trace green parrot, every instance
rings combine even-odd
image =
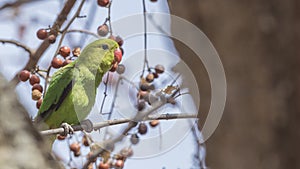
[[[90,112],[95,102],[97,88],[102,80],[103,75],[116,63],[116,51],[120,50],[118,45],[114,40],[106,39],[101,39],[93,42],[86,46],[76,60],[63,67],[53,74],[47,91],[44,97],[36,118],[35,121],[39,126],[46,126],[51,129],[60,127],[64,123],[75,125],[80,123]]]

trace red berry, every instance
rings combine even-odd
[[[143,135],[147,133],[148,128],[146,124],[144,123],[140,123],[138,127],[138,132]]]
[[[40,78],[36,75],[32,75],[29,80],[30,84],[32,85],[40,83]]]
[[[61,46],[63,47],[60,47],[59,54],[65,58],[69,56],[71,51],[69,47],[65,46]]]
[[[43,99],[41,97],[36,103],[36,108],[39,109],[43,101]]]
[[[73,142],[70,146],[70,150],[74,152],[79,152],[80,150],[80,144],[76,142],[74,144]]]
[[[30,76],[31,73],[30,72],[26,70],[22,70],[19,74],[19,80],[23,81],[24,82],[28,80]]]
[[[116,36],[115,39],[115,41],[120,45],[118,46],[122,46],[124,42],[122,38],[120,36]]]
[[[115,72],[117,70],[118,64],[116,61],[112,66],[110,70],[111,72]]]
[[[60,59],[56,57],[54,57],[51,63],[51,66],[54,68],[59,68],[63,66],[63,61]]]
[[[155,127],[159,124],[159,120],[153,120],[149,122],[149,123],[151,127]]]
[[[32,90],[32,91],[36,89],[40,91],[41,92],[43,92],[43,87],[39,84],[37,83],[33,85]]]
[[[122,52],[119,48],[115,50],[114,53],[114,57],[116,62],[120,63],[122,59]]]
[[[97,1],[99,6],[104,7],[106,7],[110,2],[110,0],[99,0]]]
[[[49,35],[48,38],[49,43],[51,44],[55,43],[56,39],[56,36],[52,34],[53,35]]]
[[[100,163],[98,167],[98,169],[109,169],[110,167],[110,163],[108,162],[104,163],[103,161],[101,162]]]
[[[63,140],[67,137],[59,134],[57,136],[58,141],[59,140]]]
[[[97,29],[97,31],[98,35],[103,37],[107,35],[109,33],[109,29],[107,24],[102,24],[104,25],[100,25]]]
[[[123,168],[124,166],[124,161],[122,160],[117,160],[115,163],[115,167],[119,168]]]
[[[43,40],[47,38],[48,34],[47,30],[45,29],[39,29],[36,34],[39,39]]]

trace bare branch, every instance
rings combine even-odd
[[[13,44],[24,49],[27,53],[28,52],[30,57],[31,57],[33,53],[32,49],[27,46],[26,45],[19,42],[15,40],[10,40],[0,39],[0,43],[1,41],[4,45],[6,43]]]
[[[15,8],[20,6],[26,3],[33,2],[39,1],[37,0],[16,0],[16,1],[11,3],[7,3],[1,6],[0,9],[1,10],[7,8]]]
[[[59,30],[63,24],[66,20],[68,15],[73,7],[76,1],[77,0],[68,0],[65,4],[63,8],[57,17],[51,29],[52,30]],[[29,70],[34,68],[45,51],[49,48],[50,44],[48,40],[49,39],[47,39],[43,41],[36,50],[34,54],[33,54],[31,58],[23,69],[25,69]],[[11,82],[11,85],[16,85],[18,82],[18,77],[17,74]],[[54,32],[55,35],[59,34],[57,33],[59,32]]]
[[[185,113],[181,114],[169,114],[153,115],[146,117],[143,119],[144,121],[155,120],[155,119],[160,120],[169,120],[180,119],[197,118],[197,114],[190,114]],[[133,119],[123,118],[125,119],[108,120],[103,122],[95,123],[93,125],[93,130],[97,130],[104,127],[122,124],[131,122],[132,120]],[[46,130],[39,132],[43,135],[48,135],[59,134],[64,133],[64,128],[61,127],[61,128]],[[75,131],[80,131],[84,130],[83,126],[79,125],[75,125],[77,126],[73,126]]]
[[[79,29],[71,29],[66,32],[67,33],[71,33],[75,32],[82,33],[93,36],[96,38],[100,38],[101,37],[97,35],[97,34],[87,30]]]

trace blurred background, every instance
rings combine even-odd
[[[250,1],[240,0],[184,0],[170,0],[170,9],[172,14],[182,17],[193,23],[203,31],[211,41],[220,55],[226,74],[228,89],[225,111],[219,126],[213,135],[207,142],[207,163],[210,168],[229,169],[259,169],[300,168],[299,153],[300,129],[299,84],[299,59],[300,7],[300,1],[296,0],[281,1],[277,0],[254,0]],[[201,95],[200,112],[204,114],[208,111],[210,103],[210,89],[205,69],[200,69],[194,57],[183,57],[197,75]],[[192,52],[179,43],[176,43],[177,48],[181,54],[193,56]],[[205,115],[200,115],[200,120],[205,122]]]
[[[206,34],[218,52],[226,73],[227,85],[227,101],[224,114],[216,131],[206,142],[207,152],[206,162],[208,167],[212,169],[263,169],[300,168],[299,153],[300,129],[300,107],[298,103],[300,92],[298,88],[300,81],[298,73],[300,68],[298,64],[300,63],[298,43],[300,32],[300,1],[296,0],[281,1],[277,0],[253,0],[249,1],[241,0],[168,0],[170,13],[183,18],[194,24]],[[187,47],[177,41],[173,41],[181,57],[192,70],[197,80],[201,97],[199,116],[201,129],[210,106],[211,95],[209,82],[207,73],[203,65],[196,55]],[[11,62],[10,58],[1,60],[0,68],[5,65],[6,76],[11,78],[20,70],[15,68],[15,64],[26,65],[24,59],[15,58],[16,62]],[[7,24],[2,27],[9,32],[1,32],[10,36],[21,36],[13,33],[18,31],[22,33],[23,25],[25,21],[19,18],[13,18],[17,20],[11,23],[19,25],[14,31],[6,28],[14,25]],[[41,15],[49,15],[42,23],[38,22],[26,23],[36,28],[49,23],[56,17],[53,13],[47,14],[46,12]],[[10,14],[2,12],[1,21],[12,19]],[[24,37],[29,46],[37,47],[37,43]],[[48,9],[58,12],[57,6],[48,5]],[[34,34],[37,29],[31,29],[29,33]],[[18,49],[17,52],[24,53],[23,49]],[[10,46],[10,50],[15,49],[14,45]],[[154,4],[151,9],[157,9]],[[43,62],[49,63],[49,59]],[[136,13],[140,12],[140,7]],[[157,0],[161,2],[165,0]],[[127,4],[125,1],[120,1]]]

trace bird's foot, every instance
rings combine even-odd
[[[66,136],[69,134],[73,134],[74,132],[74,130],[70,124],[66,123],[62,123],[61,126],[63,129],[64,127],[64,131],[65,132],[61,133],[61,135]]]

